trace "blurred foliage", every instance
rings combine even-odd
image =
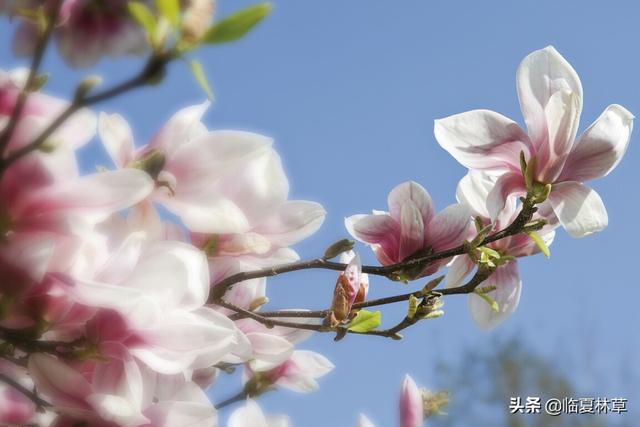
[[[469,349],[456,360],[439,361],[437,372],[441,376],[437,379],[451,391],[451,402],[446,416],[430,419],[428,425],[436,427],[474,427],[478,426],[507,427],[623,427],[640,426],[640,419],[632,413],[633,402],[629,401],[627,405],[628,412],[623,414],[610,413],[601,415],[585,414],[565,414],[558,416],[550,416],[544,412],[544,402],[549,398],[609,398],[622,396],[608,396],[597,390],[580,390],[572,379],[563,372],[562,367],[571,362],[559,356],[560,364],[531,350],[518,338],[510,338],[494,342],[492,346]],[[519,396],[525,404],[527,396],[541,397],[542,409],[539,414],[509,414],[509,398]]]

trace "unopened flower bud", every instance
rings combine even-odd
[[[343,239],[334,243],[327,248],[323,256],[323,259],[328,260],[334,258],[339,255],[345,252],[352,250],[354,246],[355,242],[352,240],[347,239]]]
[[[215,11],[215,2],[212,0],[188,0],[185,6],[181,30],[184,40],[190,43],[197,43],[204,35],[212,22]]]

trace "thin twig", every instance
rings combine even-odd
[[[337,271],[343,271],[347,266],[346,264],[333,262],[321,258],[312,260],[291,263],[253,271],[237,273],[222,280],[213,287],[209,300],[210,304],[223,297],[227,290],[237,283],[247,280],[264,277],[269,277],[300,270],[315,269],[325,269]],[[362,272],[389,278],[401,271],[414,267],[419,264],[427,265],[435,261],[448,258],[465,253],[465,247],[461,245],[451,249],[386,266],[362,266]],[[523,204],[521,211],[512,223],[504,229],[485,238],[479,246],[485,245],[522,232],[526,224],[530,222],[536,209],[533,203],[527,198]]]
[[[26,397],[30,399],[39,409],[43,409],[52,406],[50,403],[41,398],[34,392],[25,387],[10,377],[0,372],[0,381],[1,381],[18,391]]]
[[[1,158],[13,135],[26,104],[36,78],[38,75],[40,67],[50,41],[52,33],[58,19],[63,1],[57,0],[54,3],[42,34],[38,39],[35,46],[29,73],[27,80],[19,95],[14,109],[7,125],[4,130],[0,133],[0,158]]]

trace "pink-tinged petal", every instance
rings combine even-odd
[[[516,261],[511,261],[500,267],[485,281],[479,287],[484,287],[495,286],[496,289],[486,294],[498,303],[498,312],[494,311],[488,303],[478,295],[474,294],[469,294],[469,308],[473,319],[480,328],[487,330],[494,328],[505,320],[516,310],[520,298],[522,282],[521,282]]]
[[[120,168],[124,167],[134,159],[134,141],[131,129],[125,119],[121,116],[117,114],[113,114],[109,115],[105,113],[101,113],[99,117],[98,126],[98,131],[103,144],[110,157],[115,165]]]
[[[386,215],[373,215],[357,216],[349,218],[345,221],[350,234],[360,241],[370,244],[379,244],[382,250],[391,260],[396,261],[399,253],[399,248],[400,226],[390,216]]]
[[[327,358],[316,352],[300,350],[301,351],[294,351],[290,359],[280,366],[269,372],[268,374],[276,384],[293,391],[301,393],[309,393],[317,390],[319,386],[316,380],[330,372],[335,367]]]
[[[540,252],[538,245],[526,234],[519,234],[508,239],[508,244],[507,253],[512,256],[521,257],[534,255]],[[546,229],[549,227],[546,227],[537,232],[543,240],[547,247],[551,246],[555,237],[555,231],[552,229]]]
[[[79,409],[88,409],[85,399],[93,392],[91,386],[79,372],[54,357],[44,354],[36,353],[29,356],[28,369],[30,374],[39,392],[51,400],[54,404],[65,407]]]
[[[105,283],[121,283],[134,269],[140,257],[143,246],[146,242],[146,237],[144,232],[135,232],[127,236],[120,246],[114,251],[106,262],[95,275],[95,280]]]
[[[610,105],[602,114],[582,135],[573,148],[566,161],[562,173],[558,179],[560,181],[575,181],[582,182],[605,176],[615,168],[625,154],[630,138],[633,127],[633,121],[634,117],[630,112],[620,105]]]
[[[400,223],[402,207],[411,202],[419,212],[424,224],[428,223],[433,216],[433,207],[431,197],[425,188],[413,181],[408,181],[397,186],[388,194],[388,203],[391,217]]]
[[[596,191],[580,183],[573,181],[568,181],[559,183],[554,185],[548,199],[554,211],[560,222],[565,229],[571,236],[576,238],[586,236],[602,230],[608,225],[608,215],[606,209],[602,200]]]
[[[513,121],[495,112],[486,110],[474,110],[435,121],[434,132],[438,143],[460,163],[467,168],[504,172],[511,170],[519,170],[519,156],[522,151],[528,156],[530,154],[529,139],[525,132]]]
[[[285,247],[296,243],[308,237],[317,231],[325,220],[326,212],[320,204],[314,202],[304,201],[287,201],[278,209],[277,213],[255,228],[256,232],[264,236],[272,243],[278,246]]]
[[[153,182],[147,174],[138,170],[119,170],[89,175],[70,182],[60,183],[33,193],[21,208],[23,212],[27,212],[32,215],[60,211],[72,211],[78,213],[95,221],[103,220],[113,213],[131,206],[139,202],[149,195],[153,189]]]
[[[455,256],[449,266],[449,268],[445,277],[445,288],[453,288],[461,286],[465,277],[474,269],[475,263],[466,255]]]
[[[576,135],[580,116],[579,102],[581,101],[575,93],[563,90],[554,93],[550,98],[545,108],[548,136],[547,142],[538,146],[536,179],[545,183],[554,182],[559,175],[570,152]]]
[[[360,414],[358,420],[358,422],[357,427],[375,427],[375,425],[371,422],[369,418],[363,414]]]
[[[408,202],[402,206],[400,216],[400,225],[401,231],[400,236],[399,255],[399,259],[403,260],[415,254],[417,251],[423,247],[424,239],[424,229],[425,227],[420,212],[412,202]]]
[[[170,156],[184,145],[201,136],[206,133],[206,129],[201,122],[202,117],[209,107],[211,103],[207,101],[201,104],[188,107],[181,110],[174,114],[160,131],[154,137],[148,147],[150,149],[157,149],[162,151],[166,156]]]
[[[351,298],[349,302],[351,304],[353,304],[359,290],[361,281],[362,271],[362,264],[359,256],[356,254],[350,261],[347,266],[343,274],[347,278],[350,288],[350,294]]]
[[[400,410],[400,427],[420,427],[423,425],[424,417],[423,401],[421,393],[413,379],[408,375],[406,375],[401,388],[399,408]]]
[[[0,384],[0,422],[3,425],[28,425],[36,414],[36,405],[30,399],[20,392],[10,386],[4,384]]]
[[[266,419],[260,407],[252,399],[247,399],[246,404],[242,407],[235,410],[231,414],[228,421],[227,427],[269,427]]]
[[[436,252],[455,247],[461,245],[466,238],[471,237],[473,230],[471,221],[472,215],[470,210],[467,206],[459,204],[454,204],[447,207],[437,214],[429,224],[426,230],[425,245],[431,247]]]
[[[527,192],[524,178],[520,172],[511,172],[502,175],[497,181],[487,196],[486,203],[490,218],[494,221],[499,218],[504,220],[500,222],[505,222],[504,219],[509,220],[510,218],[505,218],[505,213],[510,217],[513,212],[514,203],[512,199]],[[509,209],[505,212],[505,208]]]
[[[521,107],[533,145],[537,147],[547,143],[548,133],[547,117],[545,111],[551,97],[559,91],[567,91],[574,95],[576,103],[575,109],[579,117],[582,107],[582,88],[580,80],[576,72],[571,66],[551,45],[543,49],[538,50],[528,55],[521,63],[517,72],[517,89]]]

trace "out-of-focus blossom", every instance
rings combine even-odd
[[[201,388],[180,376],[167,377],[158,375],[140,366],[132,357],[117,358],[118,353],[123,354],[114,345],[112,357],[107,361],[86,364],[76,369],[51,356],[40,354],[31,355],[29,362],[29,371],[36,385],[38,392],[56,405],[57,411],[61,414],[55,425],[73,425],[79,421],[89,422],[92,426],[109,427],[115,426],[132,427],[142,426],[167,427],[182,425],[208,427],[217,423],[217,415],[215,409]]]
[[[357,427],[375,427],[375,426],[371,420],[365,415],[364,414],[360,414],[358,420]]]
[[[486,280],[479,285],[479,289],[496,288],[485,293],[499,304],[496,312],[489,304],[478,295],[474,293],[469,294],[469,305],[472,318],[482,329],[490,329],[498,325],[514,312],[519,302],[522,284],[519,274],[517,259],[498,266],[493,274]],[[496,178],[484,172],[472,170],[459,182],[456,195],[459,202],[468,206],[475,217],[481,220],[483,227],[492,224],[486,201],[489,193],[495,185]],[[502,256],[523,257],[541,252],[533,240],[526,233],[520,233],[491,243],[486,246],[496,251]],[[456,287],[462,285],[462,281],[475,267],[474,261],[467,255],[461,255],[454,258],[447,273],[445,287]],[[517,216],[519,212],[517,208],[515,198],[512,197],[493,223],[493,229],[497,231],[506,228]],[[555,233],[552,226],[546,226],[538,233],[548,246],[552,243]],[[535,214],[534,220],[540,219],[539,215]]]
[[[288,417],[284,416],[265,416],[261,409],[256,402],[251,399],[247,399],[245,405],[235,410],[229,418],[227,426],[230,427],[290,427],[292,426]]]
[[[237,131],[207,131],[200,119],[208,107],[207,103],[181,110],[158,132],[148,145],[135,150],[131,131],[125,121],[117,115],[101,115],[99,128],[103,142],[117,167],[136,167],[147,171],[156,181],[156,189],[151,200],[164,206],[179,217],[191,232],[193,242],[207,251],[211,262],[212,279],[214,283],[231,274],[241,271],[298,259],[296,254],[287,247],[314,233],[324,220],[325,210],[314,202],[287,200],[289,186],[278,155],[272,148],[272,140],[261,135]]]
[[[75,67],[86,67],[94,64],[103,56],[109,56],[114,57],[133,54],[142,54],[149,48],[144,32],[129,16],[127,6],[128,1],[122,0],[97,1],[93,0],[63,0],[54,34],[60,54],[71,65]],[[13,45],[14,52],[20,56],[28,56],[33,52],[38,36],[37,24],[25,19],[18,28],[14,36]],[[9,11],[18,11],[22,8],[33,7],[34,3],[39,3],[32,0],[18,0],[13,2],[13,6],[9,7]],[[47,0],[45,4],[45,11],[50,12],[55,1]]]
[[[528,134],[513,121],[493,111],[475,110],[435,121],[435,135],[440,145],[463,165],[471,169],[484,170],[500,176],[488,198],[490,215],[495,218],[511,195],[522,194],[527,191],[519,160],[521,151],[534,169],[532,176],[535,183],[541,185],[552,184],[551,191],[546,202],[552,210],[550,221],[558,220],[572,237],[581,237],[602,230],[608,223],[607,213],[600,196],[582,182],[607,175],[619,162],[626,150],[632,130],[633,115],[620,105],[610,105],[594,123],[576,140],[576,135],[582,107],[582,85],[574,69],[552,46],[530,53],[521,63],[517,72],[517,88],[521,107],[527,126]]]
[[[206,260],[201,252],[189,245],[177,242],[159,242],[142,249],[139,236],[132,235],[97,274],[94,280],[75,279],[69,292],[75,302],[101,310],[88,324],[88,338],[102,346],[115,341],[126,347],[130,353],[155,371],[166,374],[176,374],[188,369],[206,368],[218,362],[237,346],[236,331],[232,321],[210,308],[204,307],[209,291],[209,278]]]
[[[399,405],[400,415],[400,427],[422,427],[424,420],[424,411],[422,394],[413,379],[408,375],[406,375],[401,388]]]
[[[267,381],[270,385],[280,386],[301,393],[308,393],[317,390],[319,386],[316,380],[330,372],[335,367],[327,358],[320,354],[315,352],[302,350],[296,350],[291,355],[288,360],[272,369],[257,374],[261,379]],[[256,373],[249,369],[247,373],[252,376]],[[251,379],[250,375],[247,379]]]
[[[354,215],[345,220],[346,227],[353,237],[371,246],[379,262],[383,265],[395,264],[419,256],[452,248],[460,245],[469,234],[470,226],[470,212],[466,206],[458,204],[451,205],[435,215],[430,195],[422,186],[410,180],[398,186],[391,191],[388,198],[389,212],[374,211],[373,215]],[[448,260],[440,260],[421,267],[419,271],[411,272],[410,277],[417,277],[432,274],[444,265]]]

